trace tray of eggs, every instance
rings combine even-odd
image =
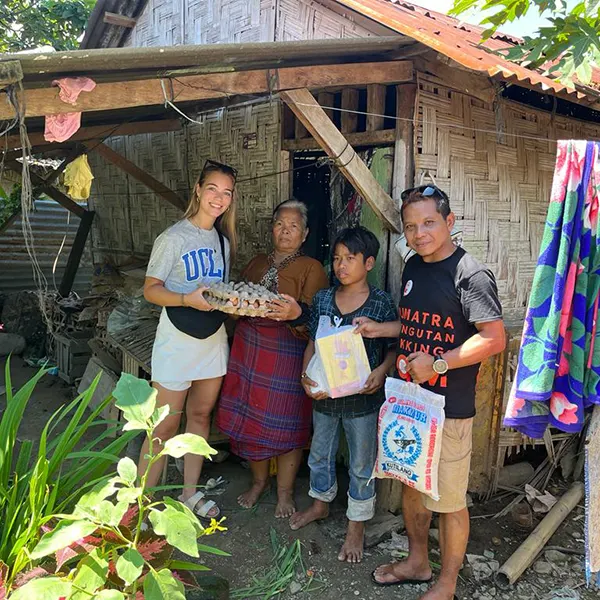
[[[219,282],[208,287],[204,293],[207,302],[217,310],[234,315],[254,317],[267,317],[269,309],[268,303],[277,299],[282,300],[282,297],[277,294],[271,292],[259,284],[242,282],[230,283]]]

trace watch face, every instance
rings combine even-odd
[[[439,358],[434,361],[433,365],[433,369],[436,373],[441,374],[445,374],[448,370],[448,365],[446,361],[443,359]]]

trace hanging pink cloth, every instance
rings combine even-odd
[[[81,112],[73,112],[60,114],[46,115],[44,137],[46,141],[53,142],[63,142],[70,138],[81,126]],[[72,78],[64,78],[52,81],[52,85],[60,87],[59,97],[63,102],[75,105],[79,96],[84,91],[91,91],[96,87],[96,83],[91,79],[87,77],[76,77]]]
[[[81,92],[85,91],[90,92],[96,87],[96,83],[91,79],[87,77],[75,77],[71,78],[63,78],[52,81],[52,85],[60,87],[60,91],[59,96],[62,101],[71,104],[76,104],[78,98]]]
[[[45,126],[44,139],[49,142],[62,142],[68,139],[80,128],[81,120],[81,112],[46,115],[45,122]]]

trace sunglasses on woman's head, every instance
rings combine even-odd
[[[211,167],[215,168],[219,170],[232,176],[234,180],[237,180],[238,173],[237,169],[234,168],[229,165],[216,161],[209,159],[207,159],[204,165],[202,172],[204,172]]]
[[[448,195],[437,187],[438,186],[431,185],[424,185],[411,188],[404,190],[401,194],[401,200],[405,201],[411,193],[416,192],[420,194],[425,197],[430,197],[436,195],[444,199],[444,200],[448,200]]]

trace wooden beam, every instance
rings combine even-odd
[[[30,117],[79,111],[84,112],[164,104],[165,95],[175,102],[194,101],[226,97],[233,94],[263,94],[298,88],[322,89],[343,86],[354,86],[375,83],[399,83],[413,80],[412,61],[391,61],[386,63],[369,63],[325,65],[276,69],[276,71],[260,70],[205,75],[183,76],[174,80],[164,80],[152,79],[99,84],[90,92],[81,93],[75,106],[60,101],[58,87],[25,90],[26,117]],[[0,119],[12,118],[11,107],[0,103]]]
[[[342,91],[342,97],[341,108],[343,109],[341,113],[341,129],[342,133],[352,133],[357,131],[358,127],[358,116],[357,112],[345,112],[348,111],[358,111],[359,105],[359,92],[357,89],[349,88],[344,88]]]
[[[367,85],[367,111],[366,122],[366,127],[367,131],[383,130],[384,122],[385,106],[386,86],[378,84]]]
[[[385,222],[388,227],[397,232],[401,230],[401,220],[399,211],[390,197],[375,179],[364,162],[360,158],[344,136],[327,116],[314,97],[307,89],[301,89],[282,92],[281,96],[307,128],[328,155],[336,160],[338,168],[369,204],[378,216]]]
[[[44,193],[80,218],[82,218],[86,211],[84,207],[74,201],[65,194],[47,183],[44,179],[35,173],[31,169],[29,170],[31,181],[36,189]],[[22,174],[23,165],[17,161],[6,161],[4,166],[20,174]]]
[[[70,294],[85,247],[89,232],[95,215],[95,211],[89,211],[85,210],[78,227],[69,255],[61,283],[58,290],[61,297],[66,297]]]
[[[86,142],[84,145],[91,151],[97,152],[106,160],[110,162],[122,170],[126,173],[139,181],[158,195],[176,207],[181,210],[185,209],[186,203],[178,194],[170,189],[161,182],[129,160],[106,145],[102,143],[92,142]]]
[[[181,123],[179,119],[170,119],[168,120],[142,121],[123,123],[112,123],[92,126],[82,127],[66,141],[68,143],[79,141],[85,141],[93,139],[106,139],[113,136],[142,134],[149,133],[158,133],[181,130]],[[13,135],[6,138],[0,145],[0,151],[13,149],[21,147],[21,140],[19,135]],[[47,144],[45,140],[43,132],[35,132],[29,134],[29,139],[31,146],[39,146]],[[55,147],[59,148],[61,144],[55,144]]]
[[[317,101],[323,108],[328,117],[333,121],[334,119],[334,113],[335,111],[330,108],[324,108],[327,107],[333,107],[334,103],[335,95],[329,92],[320,92],[317,96]]]
[[[137,23],[137,19],[107,11],[104,14],[103,22],[112,25],[120,26],[128,28],[133,28]]]
[[[370,132],[365,132],[349,133],[345,135],[346,140],[354,147],[394,145],[396,138],[396,129],[383,130]],[[283,140],[282,145],[282,149],[291,151],[306,150],[313,150],[321,148],[319,142],[312,137],[305,139],[297,140]]]

